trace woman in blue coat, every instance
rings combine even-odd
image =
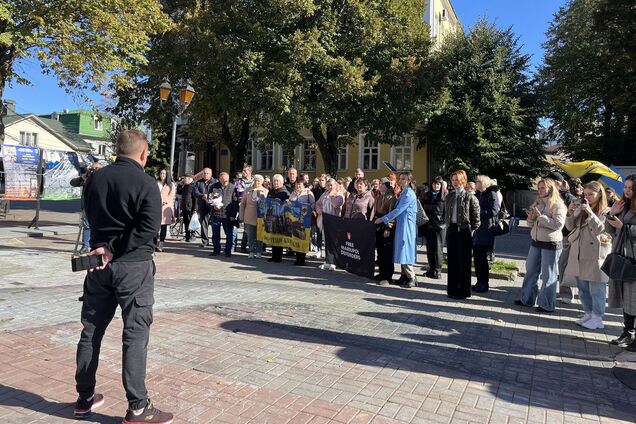
[[[413,266],[416,262],[416,246],[417,228],[416,224],[417,210],[417,201],[416,194],[410,186],[412,179],[412,174],[408,172],[404,172],[399,175],[399,184],[402,189],[394,209],[392,211],[375,221],[376,224],[384,223],[385,225],[396,219],[396,224],[394,244],[394,263],[401,264],[401,276],[397,283],[404,287],[415,287],[417,283]]]

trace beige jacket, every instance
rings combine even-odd
[[[168,225],[172,224],[175,218],[174,213],[174,206],[176,191],[176,185],[172,182],[172,187],[162,184],[158,181],[158,187],[160,191],[161,195],[162,203],[162,225]]]
[[[246,224],[257,226],[257,206],[259,199],[267,197],[269,190],[263,187],[256,188],[252,187],[245,191],[241,200],[240,206],[239,219]]]
[[[589,216],[586,220],[577,222],[577,219],[572,215],[568,215],[565,222],[566,228],[572,232],[568,236],[570,246],[568,260],[564,273],[567,275],[579,277],[580,279],[592,282],[607,282],[609,279],[607,275],[600,270],[600,268],[606,257],[611,251],[612,237],[605,230],[606,214],[610,209],[603,211],[600,217],[595,215]]]
[[[542,199],[538,199],[530,208],[537,207],[540,213],[536,220],[532,220],[528,219],[528,224],[531,225],[531,238],[536,241],[551,242],[561,242],[563,239],[562,229],[564,225],[567,211],[565,204],[561,202],[556,203],[551,209],[544,203]]]

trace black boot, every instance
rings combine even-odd
[[[624,328],[622,333],[619,337],[615,339],[610,341],[611,344],[616,345],[620,347],[625,347],[631,345],[636,339],[636,330],[634,325],[636,317],[634,315],[630,315],[626,313],[623,313],[624,317]]]

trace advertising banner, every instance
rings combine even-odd
[[[5,186],[4,199],[9,200],[33,200],[38,198],[39,192],[37,173],[40,165],[40,151],[38,147],[24,146],[17,146],[2,144],[2,158],[5,175]]]
[[[375,260],[375,226],[372,222],[361,219],[349,219],[331,215],[323,214],[323,221],[325,240],[327,253],[333,255],[335,264],[338,267],[354,274],[370,278],[374,276]]]
[[[310,205],[305,203],[289,201],[283,202],[277,199],[265,198],[258,201],[257,216],[257,239],[271,246],[283,247],[287,247],[297,252],[305,253],[309,251],[311,236],[310,237],[312,209]]]
[[[81,196],[81,187],[71,187],[70,184],[71,179],[78,177],[80,167],[78,155],[74,152],[68,152],[45,150],[43,152],[44,165],[43,190],[42,200],[62,200],[79,199]]]

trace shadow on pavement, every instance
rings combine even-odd
[[[257,320],[234,320],[223,323],[221,327],[226,330],[265,337],[342,347],[336,354],[342,360],[363,365],[437,375],[449,378],[458,378],[485,383],[496,397],[514,403],[540,407],[579,414],[599,415],[633,422],[636,418],[634,408],[623,390],[618,390],[616,386],[623,387],[612,375],[610,369],[584,363],[547,361],[530,355],[517,356],[506,353],[472,350],[461,345],[446,345],[423,341],[412,341],[346,333],[308,327]],[[485,337],[482,333],[472,337]],[[605,405],[602,409],[597,405]]]
[[[28,409],[28,410],[54,417],[67,419],[70,421],[75,419],[73,416],[74,403],[65,403],[48,400],[37,394],[0,384],[0,406],[3,406]],[[121,423],[122,417],[111,417],[97,413],[94,413],[91,417],[81,420],[87,422],[110,424]],[[28,420],[23,422],[31,422],[33,417],[23,416]],[[7,422],[14,422],[10,420]]]

